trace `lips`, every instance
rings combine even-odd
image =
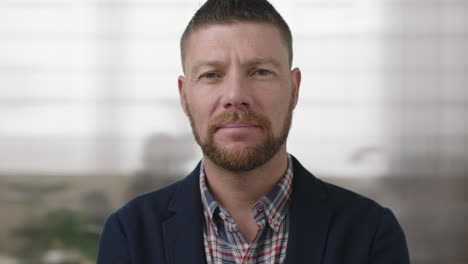
[[[238,128],[247,128],[260,127],[260,126],[255,124],[249,123],[226,123],[222,125],[217,127],[217,129],[221,129]]]
[[[240,111],[227,111],[222,113],[211,120],[208,126],[207,136],[212,137],[216,132],[221,129],[227,132],[240,133],[250,133],[252,129],[260,129],[268,131],[271,129],[271,124],[268,119],[247,109],[244,109]]]

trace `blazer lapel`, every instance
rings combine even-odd
[[[311,174],[293,157],[294,175],[294,187],[291,199],[292,199],[290,211],[290,228],[285,262],[286,264],[305,263],[312,263],[317,264],[322,263],[324,254],[326,247],[329,223],[331,216],[331,211],[327,205],[326,200],[326,193],[324,188],[319,181]]]
[[[200,197],[199,182],[199,175],[200,163],[193,172],[185,179],[181,182],[178,188],[175,192],[172,202],[169,207],[169,211],[174,214],[163,222],[163,232],[166,258],[168,263],[175,264],[183,264],[190,263],[197,264],[206,263],[203,238],[203,222],[202,205]]]

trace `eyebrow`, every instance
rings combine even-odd
[[[220,61],[201,61],[190,69],[190,73],[196,73],[198,72],[200,68],[205,67],[220,67],[224,64]]]
[[[256,57],[258,58],[254,58],[246,62],[245,64],[249,66],[253,66],[263,64],[271,64],[276,67],[279,68],[280,68],[281,64],[277,59],[269,57],[266,58],[262,57]]]
[[[274,58],[268,57],[256,57],[251,59],[244,63],[243,64],[243,65],[250,66],[254,66],[264,64],[270,64],[277,68],[281,68],[281,64],[280,61]],[[205,60],[207,61],[202,61],[198,63],[192,67],[190,73],[196,74],[202,67],[213,67],[217,68],[225,66],[224,65],[224,63],[220,61],[214,60]]]

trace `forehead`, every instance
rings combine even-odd
[[[185,58],[184,65],[186,69],[202,60],[205,61],[214,61],[229,62],[235,59],[242,63],[253,58],[273,58],[283,64],[288,65],[288,51],[285,43],[281,37],[279,29],[271,24],[241,22],[239,23],[210,25],[197,29],[190,33],[185,44]]]

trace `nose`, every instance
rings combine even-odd
[[[242,75],[236,74],[231,74],[226,80],[224,90],[223,88],[222,104],[225,109],[234,110],[242,110],[246,108],[250,107],[251,101],[251,97],[248,85],[248,81]]]

